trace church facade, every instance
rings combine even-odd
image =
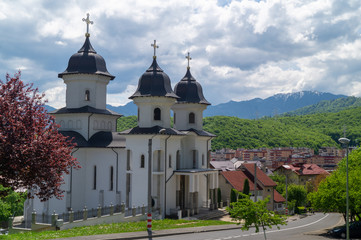
[[[139,79],[138,87],[135,93],[129,97],[138,106],[137,127],[121,132],[117,132],[117,121],[122,115],[106,109],[106,95],[108,83],[116,78],[107,71],[105,60],[95,51],[90,42],[90,34],[86,33],[85,42],[79,51],[70,57],[67,69],[58,75],[66,85],[66,106],[51,113],[60,127],[59,131],[64,135],[74,139],[77,145],[72,152],[73,157],[77,158],[81,167],[64,176],[65,183],[62,187],[64,191],[64,198],[60,200],[54,198],[42,203],[37,198],[28,201],[24,209],[29,213],[34,210],[39,214],[51,215],[54,211],[58,213],[82,210],[86,205],[88,209],[124,203],[126,208],[152,204],[152,212],[157,212],[164,218],[176,210],[190,209],[192,213],[203,207],[215,207],[218,184],[218,171],[208,168],[211,140],[216,136],[203,130],[203,112],[210,103],[204,98],[202,87],[191,74],[188,54],[188,67],[185,75],[172,90],[170,78],[158,65],[156,54],[157,45],[154,40],[154,54],[151,65]],[[173,127],[171,123],[171,111],[173,111]]]

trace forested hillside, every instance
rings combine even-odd
[[[357,107],[334,113],[321,113],[297,116],[283,116],[254,120],[242,119],[235,117],[217,116],[204,118],[204,130],[208,131],[218,136],[212,142],[212,150],[226,147],[234,149],[239,148],[281,147],[310,147],[317,151],[320,146],[339,146],[338,140],[343,134],[343,129],[346,128],[346,136],[351,139],[351,145],[359,145],[358,141],[361,140],[361,107]],[[118,120],[118,131],[120,131],[136,126],[136,116],[123,117]]]
[[[333,112],[337,112],[351,108],[360,107],[361,105],[361,98],[355,97],[343,97],[345,98],[340,98],[332,100],[325,100],[315,104],[300,108],[296,110],[287,113],[284,115],[301,115],[319,113]]]

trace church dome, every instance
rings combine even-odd
[[[107,72],[106,63],[103,57],[98,54],[93,48],[91,44],[89,39],[89,35],[86,35],[86,39],[81,49],[76,53],[71,56],[69,60],[67,69],[63,73],[59,73],[57,77],[61,78],[65,75],[74,74],[94,74],[106,76],[112,80],[116,77]]]
[[[140,78],[138,83],[138,87],[136,91],[129,99],[132,99],[136,97],[150,97],[154,96],[159,97],[163,97],[178,98],[178,96],[173,92],[169,76],[158,66],[156,59],[154,56],[152,64]]]
[[[203,91],[201,86],[192,75],[190,72],[190,68],[188,66],[186,75],[181,80],[181,81],[177,83],[174,89],[175,94],[180,97],[177,99],[177,103],[196,103],[200,104],[211,105],[205,98],[203,94]]]

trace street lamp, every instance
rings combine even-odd
[[[345,147],[346,147],[346,239],[349,240],[349,195],[348,178],[348,145],[350,141],[350,140],[344,137],[337,140]]]

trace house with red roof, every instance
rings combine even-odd
[[[270,178],[258,167],[255,168],[255,164],[248,164],[246,163],[241,165],[240,170],[234,171],[221,171],[219,177],[219,186],[221,190],[222,201],[226,201],[229,200],[232,187],[241,193],[243,191],[244,181],[248,179],[250,187],[251,200],[262,200],[269,196],[271,201],[266,205],[269,210],[274,210],[275,208],[275,204],[281,203],[285,202],[285,198],[284,201],[278,194],[276,197],[277,202],[275,202],[275,187],[278,185]]]
[[[313,181],[317,176],[322,175],[329,175],[329,173],[324,169],[315,164],[294,164],[292,165],[283,165],[277,168],[274,172],[279,174],[282,175],[286,175],[288,178],[288,182],[300,185],[304,185],[309,181]]]

